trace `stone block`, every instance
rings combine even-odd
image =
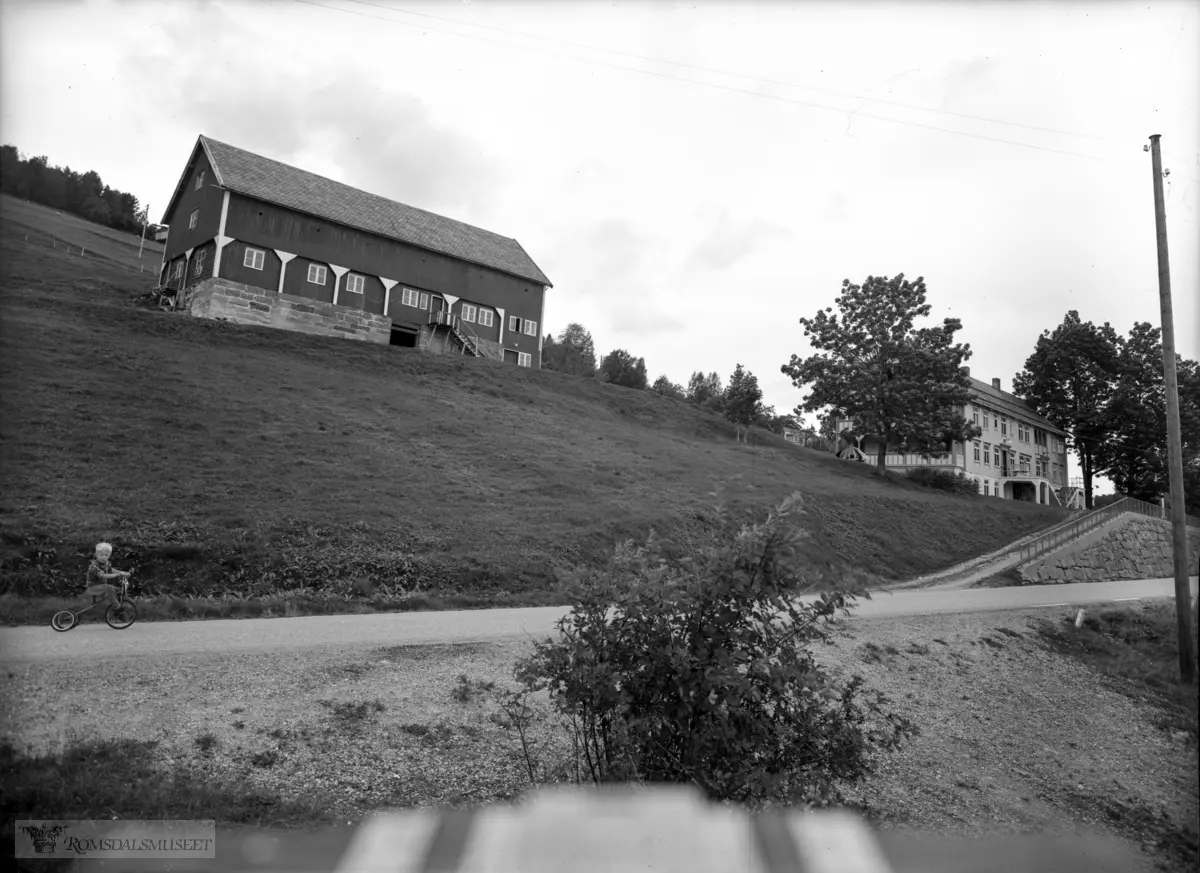
[[[271,307],[263,303],[260,303],[256,301],[253,301],[249,304],[251,309],[256,311],[263,312],[270,312]]]
[[[316,307],[308,304],[292,304],[292,311],[306,313],[316,313]]]

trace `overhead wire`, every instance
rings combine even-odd
[[[836,90],[748,74],[602,47],[556,38],[413,11],[365,0],[346,0],[357,4],[423,18],[503,33],[527,39],[536,39],[593,51],[678,67],[785,87],[792,88],[922,111],[1066,136],[1103,141],[1102,137],[949,110],[933,108],[880,97]]]
[[[867,118],[879,121],[1029,149],[1054,153],[1100,162],[1110,160],[1103,157],[996,137],[879,115],[859,110],[847,110],[807,101],[673,75],[657,71],[641,69],[578,56],[534,46],[523,46],[479,35],[445,30],[434,27],[329,5],[309,0],[292,0],[292,2],[316,7],[336,12],[379,20],[415,29],[437,32],[490,43],[509,48],[515,48],[555,55],[584,63],[592,64],[632,73],[637,73],[712,89],[817,109],[857,118]]]

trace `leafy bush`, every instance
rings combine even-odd
[[[510,723],[521,729],[531,714],[518,698],[546,691],[566,730],[572,758],[567,767],[552,768],[579,782],[692,782],[711,798],[755,805],[771,801],[823,805],[841,800],[840,786],[852,784],[873,770],[877,754],[896,748],[915,729],[905,718],[882,711],[880,695],[865,695],[859,676],[841,685],[818,666],[804,644],[826,636],[825,625],[853,600],[854,590],[844,589],[802,604],[796,598],[814,581],[801,556],[803,533],[786,524],[790,516],[804,512],[799,494],[791,496],[759,523],[744,523],[724,540],[718,534],[689,557],[668,557],[675,552],[652,533],[643,547],[621,543],[607,571],[586,580],[573,580],[576,605],[558,624],[558,638],[542,641],[515,668],[520,689],[504,706]],[[531,779],[536,779],[525,731],[520,734]]]
[[[978,495],[978,487],[975,482],[962,473],[929,468],[915,468],[907,470],[906,476],[909,480],[925,486],[958,494]]]

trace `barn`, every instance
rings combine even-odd
[[[200,135],[161,221],[169,227],[160,274],[160,284],[176,291],[176,306],[196,316],[496,359],[527,367],[540,368],[545,296],[552,283],[516,240],[367,192]]]

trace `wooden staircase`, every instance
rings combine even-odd
[[[493,358],[482,341],[460,317],[444,310],[430,313],[428,323],[436,328],[440,326],[446,327],[449,335],[456,341],[460,349],[460,354],[470,354],[475,357],[488,358]]]

